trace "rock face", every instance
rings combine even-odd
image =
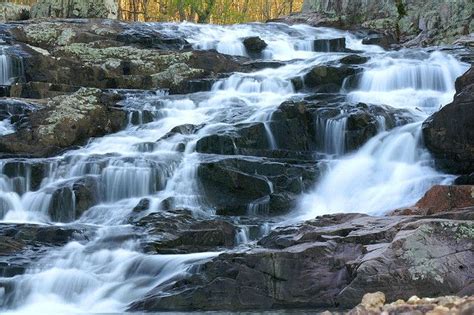
[[[214,51],[190,51],[182,49],[189,46],[185,40],[164,35],[156,30],[149,30],[138,24],[131,24],[109,20],[71,20],[67,22],[55,21],[34,20],[16,27],[10,30],[15,40],[25,51],[24,67],[27,84],[19,84],[12,87],[12,96],[31,97],[52,96],[56,93],[69,93],[77,90],[81,86],[101,88],[148,89],[168,89],[172,93],[180,93],[195,92],[200,80],[204,79],[210,82],[221,74],[239,70],[246,71],[237,58],[220,54]],[[201,84],[201,88],[208,90],[210,85]]]
[[[428,1],[406,0],[402,1],[392,0],[371,1],[361,0],[350,1],[336,0],[304,0],[303,11],[305,15],[289,17],[288,22],[307,20],[313,25],[334,26],[348,28],[364,27],[397,36],[398,31],[404,41],[410,41],[422,32],[423,36],[411,44],[422,45],[427,45],[445,43],[453,43],[457,37],[473,32],[474,25],[471,14],[474,10],[474,5],[472,1],[468,0],[452,1],[448,0],[436,1]]]
[[[415,294],[426,296],[453,294],[468,294],[472,290],[473,246],[472,242],[474,225],[469,218],[472,209],[456,213],[457,219],[422,217],[393,217],[377,218],[356,214],[345,214],[324,216],[297,226],[277,228],[259,242],[259,247],[240,253],[226,253],[200,266],[200,273],[191,278],[174,283],[165,294],[160,294],[159,287],[142,300],[132,304],[130,309],[136,311],[182,310],[199,309],[203,310],[292,308],[351,307],[357,305],[365,293],[379,291],[386,292],[387,301],[391,302],[401,298],[406,299]]]
[[[28,116],[29,123],[15,133],[0,137],[0,152],[7,154],[27,155],[40,157],[52,155],[72,146],[84,144],[89,138],[103,135],[120,130],[125,122],[125,113],[111,107],[114,102],[113,98],[96,89],[81,88],[77,93],[65,96],[59,96],[50,100],[47,105],[36,111],[31,112]]]
[[[117,0],[60,0],[40,0],[32,6],[31,13],[32,18],[46,18],[50,17],[59,18],[101,18],[116,19],[118,16],[118,7]]]
[[[447,105],[427,119],[423,125],[423,133],[425,144],[435,157],[438,167],[444,170],[452,173],[467,174],[474,172],[474,105],[474,69],[472,68],[456,81],[456,89],[457,93],[452,103]]]

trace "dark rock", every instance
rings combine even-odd
[[[147,198],[142,198],[139,203],[134,207],[132,211],[135,212],[140,212],[148,210],[150,206],[150,200]]]
[[[231,215],[241,215],[245,214],[256,215],[270,215],[284,213],[290,210],[299,193],[310,187],[317,177],[318,171],[314,163],[289,164],[265,159],[247,158],[231,158],[201,163],[198,169],[198,176],[205,196],[208,203],[217,210],[218,214]]]
[[[469,174],[474,172],[474,107],[471,105],[474,104],[474,70],[472,68],[456,81],[457,92],[452,103],[445,106],[438,112],[429,117],[423,124],[423,135],[426,146],[433,153],[438,167],[449,172],[459,174]]]
[[[366,63],[369,59],[368,57],[357,55],[351,55],[344,57],[339,61],[343,64],[355,65],[362,64]]]
[[[356,73],[354,69],[347,67],[317,66],[304,76],[304,83],[306,87],[311,88],[316,88],[323,85],[332,84],[336,85],[341,87],[343,82],[345,78]]]
[[[257,36],[253,37],[244,38],[243,43],[250,57],[260,57],[263,50],[268,46],[266,42],[259,37]]]
[[[314,46],[314,51],[319,52],[342,52],[346,51],[346,39],[344,38],[337,38],[333,39],[316,39],[313,44]]]
[[[63,187],[55,190],[52,194],[49,212],[50,219],[55,222],[70,222],[80,218],[83,213],[94,205],[98,203],[100,199],[98,192],[100,191],[100,187],[96,178],[92,176],[90,176],[68,183]]]
[[[382,47],[386,49],[390,48],[391,45],[397,43],[396,38],[392,35],[387,35],[376,33],[375,34],[371,34],[366,37],[362,40],[362,44],[367,45],[377,45]]]
[[[474,185],[474,173],[472,173],[468,175],[464,175],[457,177],[454,183],[456,185]]]
[[[191,211],[180,209],[172,211],[163,211],[152,213],[131,223],[145,230],[148,236],[143,245],[146,252],[151,253],[169,254],[214,251],[235,246],[237,230],[231,223],[218,219],[198,219],[194,217]]]

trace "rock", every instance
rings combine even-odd
[[[347,67],[318,66],[316,66],[308,73],[304,77],[304,83],[306,87],[311,88],[318,88],[322,86],[331,84],[336,86],[341,87],[343,82],[345,78],[356,73],[354,69]]]
[[[457,296],[447,296],[431,298],[420,298],[414,296],[409,298],[407,302],[401,300],[383,305],[381,305],[380,310],[376,311],[364,307],[360,305],[348,312],[349,315],[362,314],[388,314],[422,314],[433,315],[456,314],[469,314],[470,311],[474,309],[474,296],[459,297]]]
[[[55,97],[48,102],[46,106],[27,115],[29,122],[28,127],[21,128],[16,133],[0,137],[0,152],[8,154],[28,155],[40,157],[53,155],[72,146],[84,144],[89,138],[103,135],[120,130],[125,125],[126,117],[125,112],[112,108],[111,104],[116,102],[111,95],[107,95],[96,89],[82,88],[72,95]]]
[[[98,180],[94,176],[89,176],[81,179],[65,183],[63,187],[57,189],[52,193],[50,207],[48,213],[51,220],[55,222],[71,222],[80,218],[83,213],[94,205],[98,203],[100,199],[99,193],[100,187]]]
[[[243,43],[246,49],[249,56],[256,58],[261,57],[261,54],[264,49],[268,46],[266,42],[259,37],[257,36],[253,36],[255,37],[248,37],[243,40]]]
[[[363,307],[370,310],[370,309],[379,310],[385,303],[385,294],[382,292],[376,292],[374,293],[368,293],[364,295],[360,304]]]
[[[474,173],[472,173],[468,175],[464,175],[457,177],[454,183],[456,185],[474,185]]]
[[[335,0],[304,0],[303,13],[293,14],[284,18],[280,18],[276,21],[292,24],[307,23],[314,26],[326,26],[347,29],[370,29],[388,35],[389,43],[394,39],[399,39],[403,42],[422,32],[430,31],[426,43],[431,45],[450,44],[458,37],[473,32],[473,25],[471,15],[474,8],[472,1],[466,0],[453,2],[449,0],[435,1],[426,1],[406,0],[397,5],[398,1],[375,1],[357,0],[353,1]]]
[[[419,200],[415,206],[420,209],[422,214],[430,215],[474,206],[474,186],[446,186],[436,185],[427,192],[422,199]]]
[[[62,0],[38,0],[37,3],[32,6],[31,13],[32,18],[47,18],[51,17],[58,18],[103,18],[114,19],[118,18],[118,6],[116,0],[68,0],[65,2]]]
[[[351,55],[344,57],[339,61],[343,64],[350,65],[355,65],[362,64],[366,63],[369,59],[370,58],[358,55]]]
[[[236,245],[237,228],[230,223],[219,219],[206,219],[202,220],[193,217],[192,212],[184,209],[178,209],[171,211],[163,211],[152,213],[142,218],[132,221],[132,224],[145,230],[148,236],[143,245],[146,252],[152,254],[179,254],[212,251],[217,251],[226,248],[230,248]]]
[[[388,35],[380,33],[374,33],[369,35],[362,40],[362,44],[367,45],[376,45],[380,46],[385,49],[389,49],[391,45],[395,44],[397,43],[396,38],[392,35]]]
[[[26,20],[30,18],[30,7],[25,5],[20,5],[13,3],[0,3],[0,21],[3,23],[10,21],[15,21]]]
[[[62,95],[66,94],[70,94],[76,92],[80,87],[63,84],[56,84],[44,82],[29,82],[25,83],[17,83],[11,86],[10,93],[10,97],[23,98],[40,99],[51,98]]]
[[[75,240],[79,241],[84,240],[86,231],[81,228],[43,225],[25,224],[0,224],[0,276],[8,278],[25,273],[30,264],[47,254],[47,250],[56,247],[62,246],[70,241]],[[4,287],[4,283],[0,279],[0,288]]]
[[[46,21],[42,20],[32,20],[8,30],[24,51],[24,71],[28,82],[17,87],[15,94],[29,97],[54,96],[55,91],[68,93],[81,86],[105,89],[111,88],[134,89],[167,89],[172,93],[184,94],[193,91],[210,89],[212,82],[226,73],[237,71],[251,71],[250,67],[242,64],[248,59],[219,54],[215,51],[181,51],[186,46],[178,43],[180,38],[170,39],[168,35],[161,34],[159,30],[148,30],[140,24],[129,24],[117,21],[103,20],[72,20],[67,22],[59,20]]]
[[[426,146],[434,156],[438,167],[448,172],[458,174],[469,174],[474,172],[474,108],[472,105],[474,102],[474,69],[472,68],[456,81],[456,94],[452,103],[445,106],[439,111],[428,118],[423,124],[423,135]]]
[[[334,39],[318,39],[314,40],[313,47],[314,45],[314,51],[319,52],[342,52],[346,51],[346,39],[344,38],[336,38]]]
[[[290,164],[268,159],[246,158],[227,158],[201,163],[198,169],[199,180],[205,196],[208,203],[217,210],[217,214],[230,215],[271,215],[284,213],[290,210],[299,193],[310,187],[315,180],[318,173],[317,167],[310,163]]]
[[[415,294],[426,296],[456,294],[472,286],[471,271],[473,264],[472,239],[473,223],[469,221],[423,217],[373,217],[357,214],[341,214],[324,216],[295,226],[277,228],[259,242],[258,247],[240,252],[225,253],[198,266],[200,273],[175,282],[164,291],[159,285],[142,299],[131,304],[129,311],[180,311],[192,309],[209,310],[259,310],[299,308],[312,309],[326,307],[355,307],[367,292],[385,291],[387,301],[406,299]],[[384,299],[380,298],[369,305],[381,306]]]

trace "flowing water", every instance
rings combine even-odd
[[[278,144],[268,123],[273,112],[285,100],[305,97],[304,93],[296,93],[290,79],[303,75],[317,64],[335,63],[348,53],[319,53],[313,51],[313,40],[345,37],[349,49],[358,50],[372,58],[364,67],[357,89],[344,92],[348,101],[391,106],[410,110],[414,122],[387,131],[384,120],[379,119],[379,133],[355,153],[345,154],[345,136],[346,122],[343,116],[318,122],[322,150],[328,157],[324,174],[312,190],[301,196],[299,206],[288,216],[294,221],[334,212],[361,212],[381,214],[388,210],[412,204],[433,185],[451,180],[450,176],[439,173],[432,168],[432,159],[423,147],[420,136],[422,119],[451,100],[454,94],[454,80],[468,68],[453,57],[439,52],[411,51],[385,52],[379,47],[362,45],[361,40],[346,32],[300,25],[258,24],[219,26],[184,24],[146,24],[157,32],[184,36],[196,49],[213,49],[230,55],[247,56],[241,38],[258,35],[269,44],[261,57],[270,60],[286,61],[281,67],[249,73],[236,73],[215,83],[211,91],[184,95],[168,95],[164,92],[129,94],[122,104],[130,113],[130,125],[123,131],[93,140],[82,148],[49,159],[1,160],[0,168],[0,218],[5,222],[33,222],[39,224],[61,224],[54,221],[74,221],[61,226],[84,226],[94,231],[88,241],[75,241],[51,252],[30,267],[24,275],[0,279],[6,289],[0,292],[3,308],[13,313],[119,312],[154,288],[185,276],[195,271],[194,264],[205,261],[219,254],[214,252],[182,255],[148,255],[141,253],[139,242],[128,236],[135,232],[126,220],[142,197],[152,201],[148,213],[161,210],[166,200],[175,209],[191,209],[196,216],[212,217],[215,209],[208,206],[199,186],[197,171],[199,163],[213,157],[195,152],[199,138],[225,130],[231,130],[238,124],[263,121],[268,139],[268,149],[278,149]],[[73,186],[90,179],[99,200],[76,220],[74,214],[79,210]],[[200,127],[193,133],[169,133],[173,128],[187,124]],[[248,205],[250,214],[268,206],[266,202],[258,200]],[[240,243],[249,242],[248,230],[244,225],[237,236]],[[44,177],[38,181],[33,171],[40,164]],[[0,133],[11,133],[11,127],[1,122]],[[59,213],[68,208],[72,214],[63,218]],[[260,227],[262,234],[268,233],[269,223]]]

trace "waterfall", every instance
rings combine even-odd
[[[277,68],[268,68],[249,73],[234,73],[215,82],[210,91],[181,95],[169,95],[163,91],[129,94],[119,105],[131,112],[128,126],[122,131],[92,140],[84,146],[52,158],[26,159],[28,166],[9,173],[4,165],[19,159],[9,158],[0,161],[0,220],[4,223],[26,223],[87,231],[83,239],[70,241],[66,245],[48,249],[47,254],[30,265],[25,273],[14,277],[0,277],[0,310],[15,313],[125,312],[129,304],[153,292],[164,291],[175,281],[182,280],[197,271],[195,267],[217,256],[220,252],[193,253],[180,255],[146,255],[137,233],[144,233],[129,224],[136,218],[167,210],[201,219],[215,218],[217,210],[211,206],[199,179],[201,164],[242,157],[237,149],[227,155],[197,152],[198,142],[208,136],[235,134],[238,126],[257,125],[264,130],[264,149],[272,154],[281,153],[285,137],[275,137],[272,124],[273,114],[284,101],[302,99],[310,95],[295,90],[291,79],[303,76],[316,65],[336,65],[348,53],[316,52],[313,44],[316,39],[344,38],[348,49],[357,50],[371,58],[367,64],[361,65],[357,88],[347,93],[342,89],[345,104],[366,103],[370,106],[385,105],[410,110],[415,122],[387,131],[385,116],[376,116],[378,134],[355,152],[346,153],[348,121],[345,111],[336,107],[334,115],[318,119],[312,127],[321,143],[314,155],[326,159],[313,162],[326,166],[322,176],[311,190],[300,196],[297,208],[282,220],[298,221],[333,212],[360,212],[378,214],[413,203],[434,184],[449,182],[452,178],[433,169],[432,159],[421,142],[421,119],[449,102],[454,94],[454,81],[467,67],[446,53],[421,51],[415,55],[408,51],[386,52],[379,47],[362,45],[360,39],[348,32],[302,25],[291,26],[275,23],[220,26],[185,23],[146,23],[145,27],[154,31],[184,38],[196,49],[206,50],[215,49],[219,52],[236,56],[247,56],[241,39],[256,35],[269,44],[262,53],[262,59],[282,62]],[[267,221],[256,224],[259,230],[255,233],[237,218],[232,218],[237,222],[236,243],[243,248],[253,241],[255,234],[267,235],[274,224]],[[269,215],[272,199],[267,196],[262,198],[257,197],[243,206],[243,214],[251,218]],[[9,84],[17,74],[10,58],[2,49],[0,64],[1,84]],[[252,171],[273,194],[279,186],[264,176]],[[15,132],[8,118],[0,122],[0,135]],[[251,157],[253,162],[265,163],[272,158]],[[295,194],[300,193],[301,182],[291,184]],[[145,209],[133,211],[143,200],[147,201]],[[54,216],[55,211],[64,214],[62,221]],[[291,156],[279,164],[293,163]],[[80,204],[85,208],[77,218]],[[80,202],[85,193],[88,203]]]

